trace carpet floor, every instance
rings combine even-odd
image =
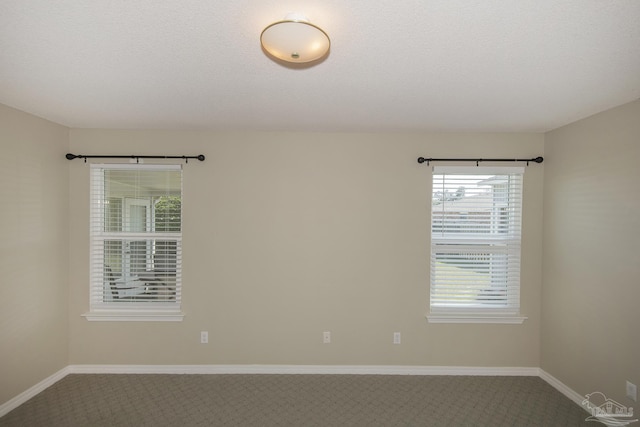
[[[181,426],[321,426],[511,426],[595,426],[586,420],[588,413],[538,377],[358,375],[177,375],[71,374],[0,418],[0,427],[29,426],[99,427],[104,426]]]

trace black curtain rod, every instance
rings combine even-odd
[[[542,163],[544,159],[540,155],[539,157],[528,159],[519,159],[497,158],[490,158],[486,159],[482,158],[477,159],[467,158],[428,158],[420,157],[416,160],[421,164],[426,162],[428,166],[430,162],[443,161],[475,162],[477,166],[481,162],[526,162],[528,166],[529,162]]]
[[[92,158],[111,158],[115,159],[120,158],[137,159],[184,159],[187,163],[189,159],[196,159],[200,161],[205,161],[205,156],[201,154],[196,156],[162,156],[140,155],[76,155],[71,153],[67,153],[65,157],[69,160],[72,160],[77,158],[81,158],[85,160]]]

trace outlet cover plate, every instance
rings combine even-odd
[[[626,383],[626,396],[634,401],[637,401],[637,389],[636,385],[628,381]]]
[[[399,332],[394,332],[393,337],[393,344],[401,344],[401,333]]]

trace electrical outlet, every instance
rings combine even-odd
[[[201,344],[207,344],[208,342],[208,332],[206,331],[201,331],[200,340]]]
[[[323,332],[323,343],[326,344],[330,343],[331,341],[331,335],[330,331],[327,331]]]
[[[628,381],[626,383],[626,396],[634,401],[637,401],[637,389],[636,385]]]
[[[393,344],[401,344],[401,333],[399,332],[394,332],[393,335]]]

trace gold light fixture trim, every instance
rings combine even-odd
[[[270,55],[283,61],[294,63],[305,63],[315,61],[325,56],[330,48],[330,39],[326,32],[319,27],[309,22],[305,16],[298,13],[290,13],[282,20],[271,24],[262,31],[260,38],[261,44],[264,50]]]

